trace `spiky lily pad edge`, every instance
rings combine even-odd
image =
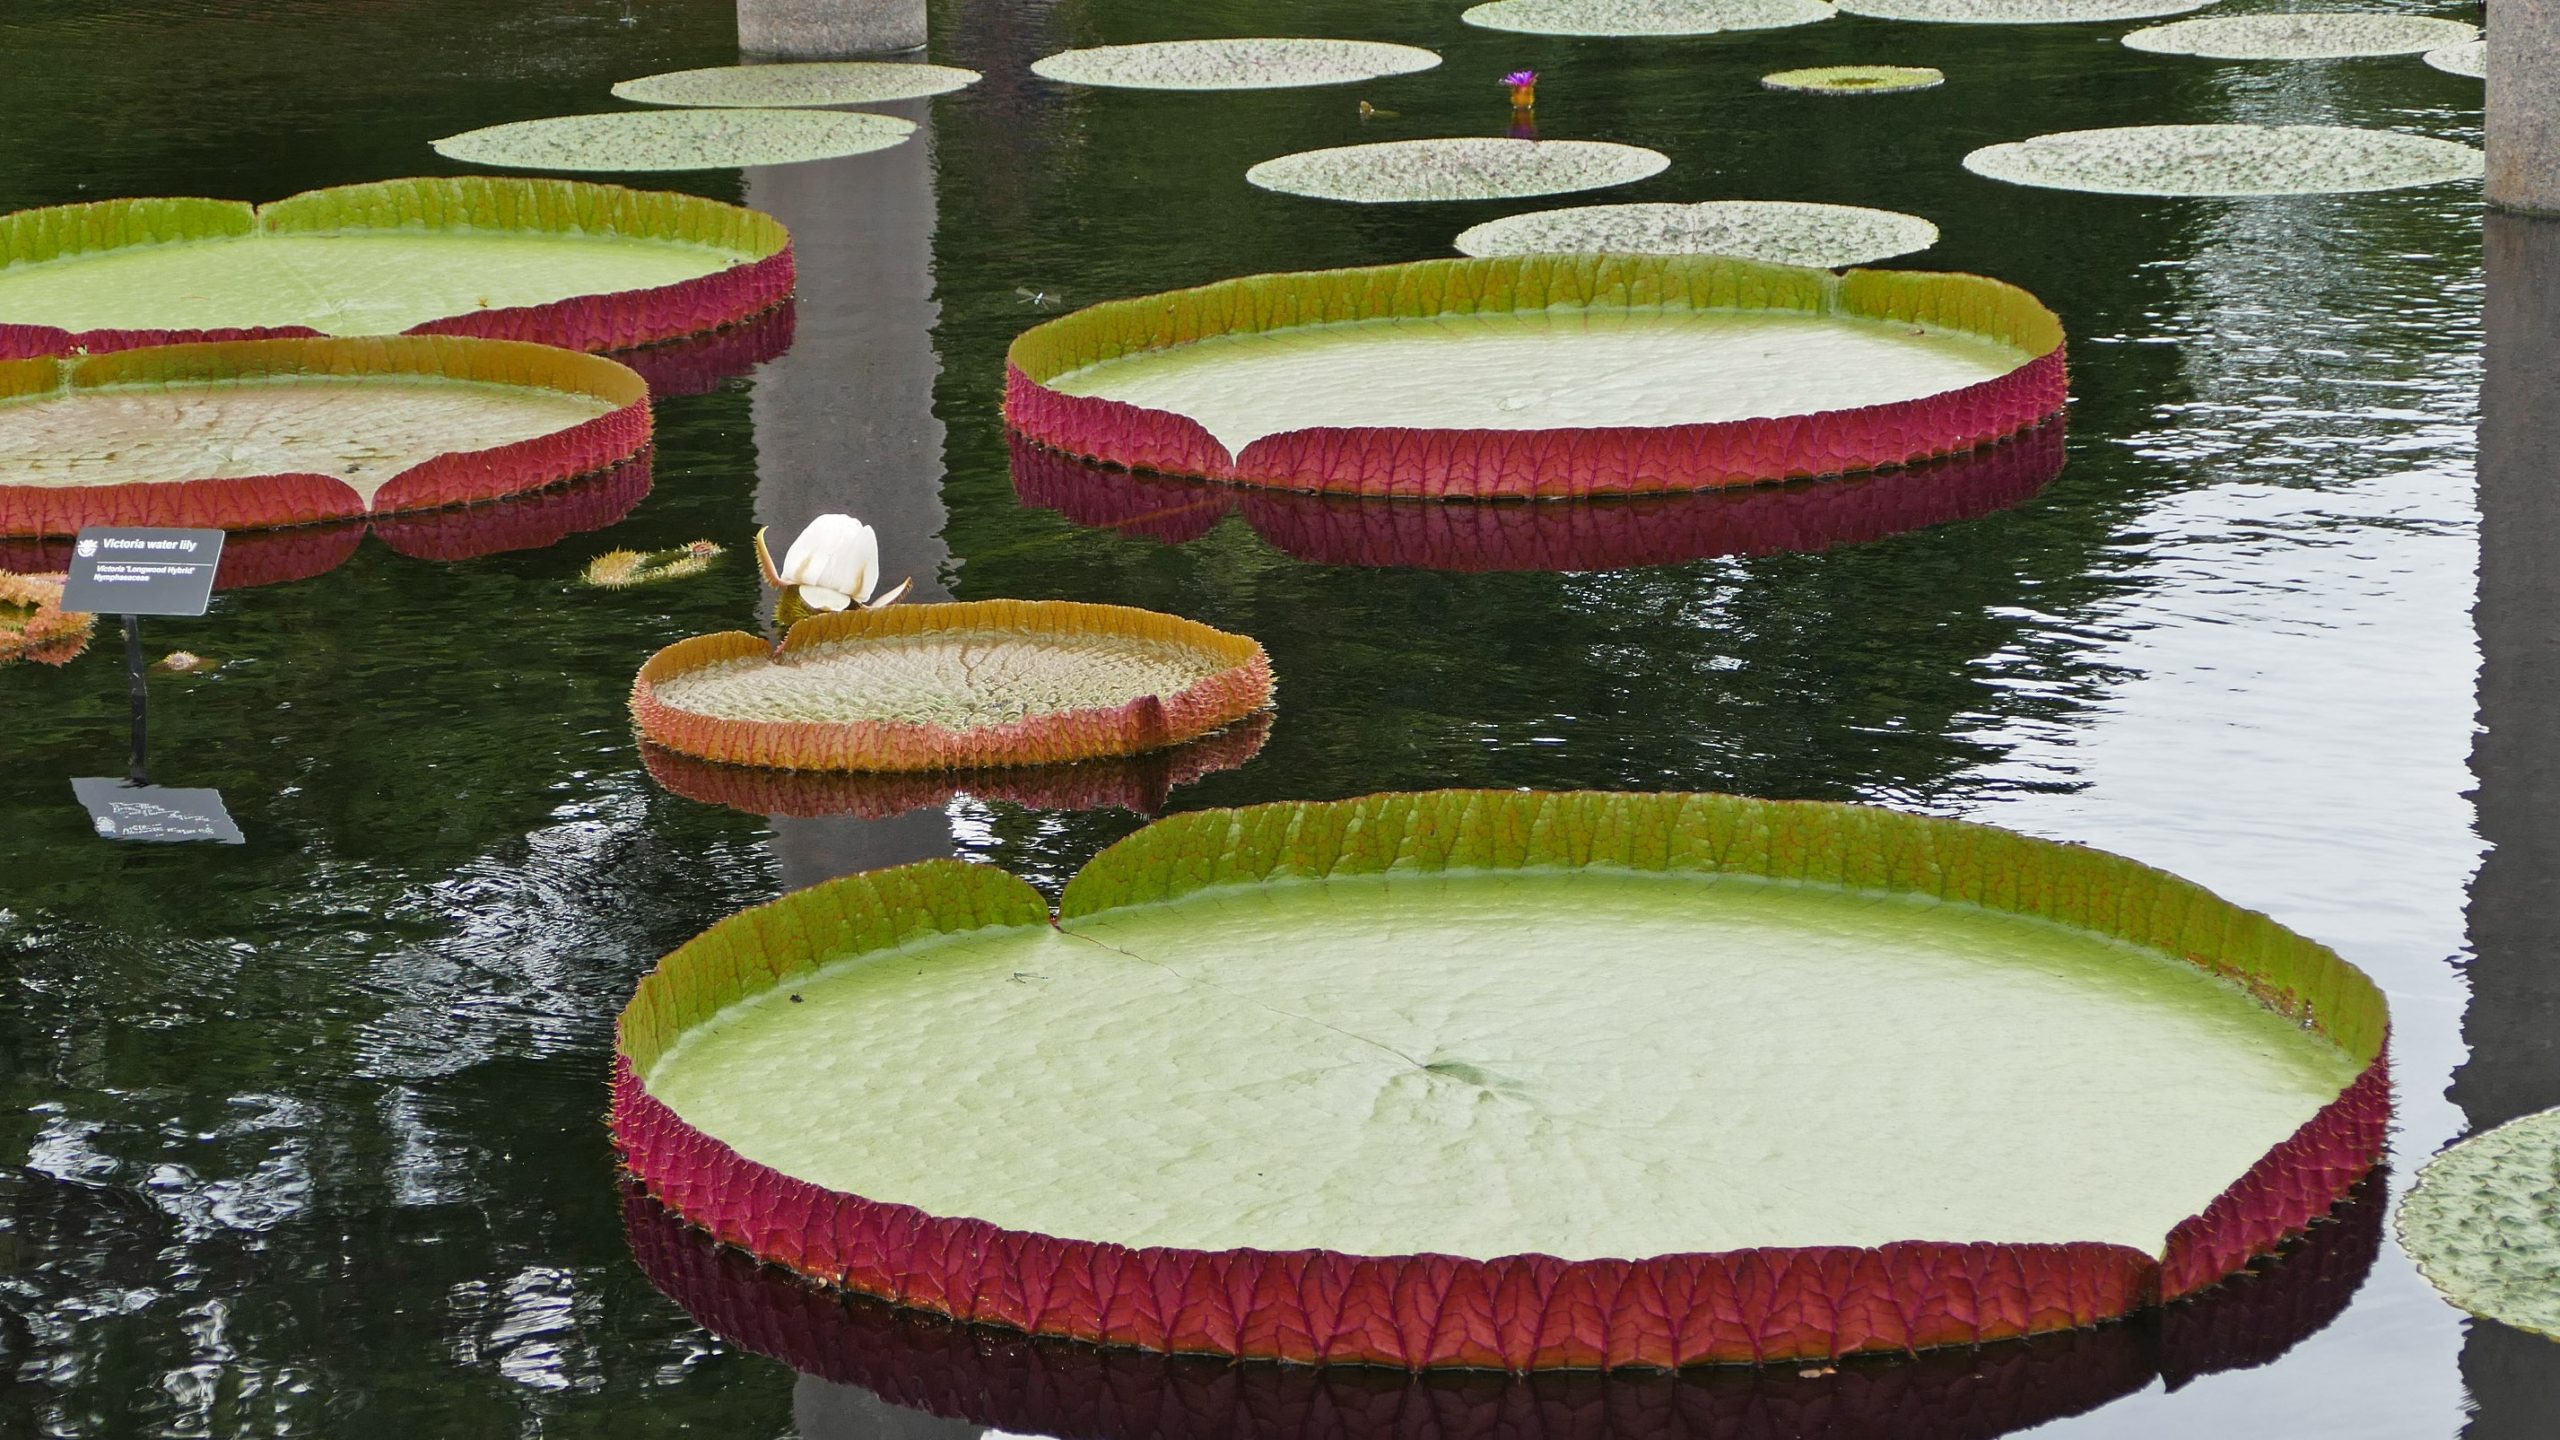
[[[370,504],[336,476],[308,473],[64,487],[0,485],[0,535],[68,535],[98,524],[267,529],[468,504],[531,492],[605,469],[645,449],[653,433],[647,386],[636,373],[608,359],[545,345],[434,335],[355,338],[296,337],[162,345],[75,357],[0,361],[0,400],[105,386],[290,376],[422,376],[543,388],[593,397],[615,408],[562,430],[492,448],[441,454],[398,473],[377,489]]]
[[[1827,271],[1708,256],[1539,255],[1434,260],[1356,269],[1260,275],[1096,305],[1027,329],[1008,350],[1004,417],[1015,430],[1046,447],[1120,467],[1293,490],[1446,500],[1544,498],[1657,493],[1845,473],[1910,462],[1990,444],[2062,410],[2068,393],[2060,320],[2024,290],[1979,276],[1915,271]],[[1195,420],[1169,411],[1053,390],[1044,382],[1102,360],[1224,334],[1384,317],[1536,310],[1558,305],[1783,309],[1937,324],[1998,338],[2032,357],[2007,375],[1907,402],[1773,418],[1684,425],[1506,430],[1404,427],[1310,427],[1264,436],[1232,455]]]
[[[1925,894],[2070,924],[2162,950],[2236,982],[2367,1063],[2352,1085],[2171,1236],[2157,1259],[2121,1245],[1904,1242],[1873,1248],[1778,1248],[1620,1260],[1140,1249],[1013,1231],[813,1186],[753,1161],[685,1122],[649,1092],[641,1076],[682,1032],[749,994],[848,955],[951,931],[1047,923],[1047,904],[1027,883],[990,868],[939,860],[837,880],[726,919],[669,955],[641,984],[619,1021],[611,1124],[627,1170],[670,1207],[720,1240],[834,1286],[973,1323],[1147,1350],[1304,1362],[1525,1370],[1770,1362],[1970,1344],[2098,1323],[2208,1287],[2321,1218],[2380,1159],[2388,1116],[2387,1014],[2380,990],[2331,951],[2181,880],[2124,858],[1966,823],[1847,805],[1716,796],[1452,791],[1197,812],[1157,822],[1105,850],[1066,886],[1059,914],[1071,918],[1215,886],[1401,870],[1603,866],[1715,871]]]
[[[769,722],[718,717],[672,707],[657,695],[658,683],[698,668],[770,653],[766,641],[742,631],[723,632],[680,640],[653,654],[635,678],[630,705],[641,736],[679,754],[734,765],[792,770],[895,772],[969,770],[1041,765],[1140,754],[1182,743],[1233,723],[1270,704],[1273,682],[1268,657],[1256,641],[1189,620],[1133,607],[1068,602],[1000,600],[908,605],[816,615],[793,626],[781,645],[786,654],[849,638],[914,635],[940,630],[982,630],[1127,636],[1187,646],[1217,658],[1223,669],[1173,694],[1141,696],[1122,706],[1059,711],[1001,725],[960,730],[922,722]]]
[[[761,212],[694,196],[581,181],[468,176],[370,182],[304,192],[266,204],[192,198],[117,199],[0,214],[0,267],[135,246],[276,233],[455,228],[619,235],[716,247],[751,257],[722,271],[662,286],[575,296],[539,305],[487,309],[423,322],[406,332],[527,341],[598,353],[637,348],[737,325],[784,302],[797,278],[790,236],[780,221]],[[319,335],[309,328],[66,331],[50,327],[0,326],[41,336],[42,353],[99,352],[190,341]]]

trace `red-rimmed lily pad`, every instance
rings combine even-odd
[[[1604,498],[1527,504],[1445,504],[1248,489],[1099,466],[1014,438],[1012,475],[1018,499],[1082,523],[1179,545],[1197,539],[1233,513],[1279,551],[1311,564],[1408,567],[1476,573],[1504,571],[1588,572],[1680,563],[1714,556],[1816,552],[1986,515],[2026,502],[2059,474],[2065,463],[2065,428],[2058,419],[1993,447],[1871,475],[1665,496]]]
[[[125,199],[0,215],[0,332],[31,326],[6,353],[48,353],[263,334],[443,333],[540,342],[591,351],[622,350],[715,330],[771,309],[791,292],[794,274],[788,234],[779,222],[757,211],[691,196],[559,180],[462,177],[398,180],[307,192],[262,206],[206,199]]]
[[[1214,773],[1241,767],[1261,752],[1273,715],[1265,709],[1204,737],[1140,755],[1039,766],[963,772],[824,772],[740,766],[702,760],[644,742],[641,748],[645,767],[660,786],[689,799],[764,816],[889,818],[926,808],[941,809],[960,795],[1042,809],[1081,810],[1119,808],[1150,816],[1162,810],[1172,790]]]
[[[1700,1367],[1681,1372],[1501,1373],[1255,1364],[1109,1348],[961,1325],[938,1315],[831,1293],[711,1240],[635,1185],[624,1188],[625,1231],[641,1272],[715,1336],[830,1383],[863,1387],[892,1405],[996,1432],[1074,1440],[1574,1440],[1725,1440],[1729,1437],[1822,1437],[1826,1440],[1987,1440],[2083,1413],[2161,1382],[2173,1390],[2204,1375],[2268,1364],[2327,1327],[2360,1289],[2381,1247],[2382,1185],[2369,1181],[2284,1252],[2226,1283],[2164,1308],[2153,1326],[2108,1326],[1957,1350],[1851,1360],[1836,1366]]]
[[[1145,753],[1206,735],[1267,706],[1273,689],[1269,662],[1255,641],[1177,617],[1128,607],[1049,601],[994,600],[825,612],[795,624],[778,648],[741,631],[682,640],[656,653],[640,670],[630,703],[643,738],[683,754],[733,765],[815,771],[944,771],[1040,765]]]
[[[92,524],[162,524],[257,529],[464,504],[533,491],[626,461],[651,437],[647,390],[639,376],[610,360],[547,346],[442,336],[298,338],[156,346],[80,357],[0,362],[0,535],[62,535]]]
[[[613,1128],[632,1174],[713,1236],[828,1283],[972,1322],[1145,1349],[1299,1361],[1523,1370],[1781,1361],[1968,1344],[2093,1324],[2210,1287],[2321,1217],[2379,1158],[2389,1111],[2382,994],[2332,952],[2184,882],[2115,856],[1967,824],[1856,807],[1704,796],[1448,792],[1183,814],[1119,842],[1068,883],[1056,921],[1031,886],[990,868],[941,861],[832,882],[726,920],[660,962],[621,1017]]]
[[[2023,430],[2063,408],[2066,382],[2060,321],[2024,290],[1978,276],[1904,271],[1829,271],[1696,256],[1532,255],[1258,276],[1090,307],[1027,330],[1010,349],[1006,417],[1026,437],[1068,453],[1131,468],[1294,490],[1443,499],[1542,498],[1668,492],[1867,470],[1975,448]]]

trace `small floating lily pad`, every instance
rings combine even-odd
[[[2429,1280],[2455,1304],[2468,1311],[2535,1334],[2560,1340],[2560,1108],[2517,1119],[2453,1145],[2426,1164],[2396,1215],[2401,1242]]]
[[[816,616],[794,625],[779,650],[741,631],[698,637],[662,649],[641,670],[631,701],[642,735],[678,753],[730,764],[811,770],[914,771],[1034,765],[1147,752],[1207,734],[1265,706],[1272,692],[1268,661],[1257,643],[1189,620],[1126,607],[1050,602],[987,601],[850,610]]]
[[[1839,0],[1839,8],[1845,13],[1871,18],[1932,23],[1981,24],[2025,24],[2102,23],[2180,15],[2201,9],[2215,0]]]
[[[849,156],[885,149],[903,142],[916,128],[911,120],[867,113],[775,108],[722,108],[600,113],[514,122],[452,135],[432,142],[437,153],[465,163],[508,168],[580,172],[674,171],[787,164]]]
[[[1838,10],[1825,0],[1493,0],[1462,12],[1464,23],[1492,30],[1549,35],[1609,37],[1682,36],[1792,27],[1832,19]]]
[[[1473,227],[1457,236],[1455,248],[1471,257],[1570,252],[1725,255],[1780,264],[1842,268],[1924,250],[1938,241],[1939,228],[1921,217],[1862,207],[1803,202],[1734,200],[1686,204],[1638,204],[1574,207],[1512,216]]]
[[[1412,46],[1357,40],[1258,37],[1157,42],[1070,50],[1044,57],[1031,64],[1034,73],[1049,80],[1096,87],[1197,91],[1245,90],[1336,85],[1425,71],[1442,63],[1436,52]]]
[[[2363,192],[2481,178],[2486,164],[2480,151],[2458,143],[2397,132],[2329,126],[2175,125],[2129,127],[2056,133],[1975,150],[1962,163],[1974,173],[2013,184],[2100,193],[2166,196],[2221,196]]]
[[[611,91],[616,97],[652,105],[711,108],[818,107],[883,103],[952,93],[978,82],[983,77],[976,71],[936,64],[858,61],[820,61],[701,68],[657,74],[617,83]]]
[[[390,181],[311,191],[261,206],[212,199],[127,199],[22,211],[0,217],[0,328],[47,340],[17,353],[94,352],[143,344],[267,335],[442,333],[535,341],[595,352],[649,345],[736,324],[785,302],[794,281],[788,232],[770,215],[697,197],[566,180],[470,176]]]
[[[944,860],[830,882],[729,919],[669,956],[638,988],[619,1025],[614,1128],[631,1174],[713,1236],[826,1282],[977,1322],[1122,1346],[1301,1362],[1524,1370],[1779,1361],[1967,1344],[2098,1323],[2206,1288],[2326,1215],[2379,1157],[2389,1116],[2383,995],[2335,954],[2181,881],[2117,857],[1977,826],[1856,807],[1707,796],[1450,792],[1197,812],[1156,822],[1105,851],[1069,882],[1058,907],[1006,872]]]
[[[2427,65],[2447,73],[2473,78],[2485,78],[2487,62],[2487,45],[2485,40],[2474,40],[2465,43],[2453,44],[2427,51],[2422,58]]]
[[[2470,24],[2418,16],[2347,12],[2295,12],[2206,17],[2139,29],[2122,37],[2122,44],[2139,51],[2239,60],[2306,60],[2418,53],[2475,39],[2480,32]]]
[[[1944,85],[1945,73],[1935,68],[1880,65],[1846,65],[1787,70],[1763,76],[1762,85],[1772,90],[1822,94],[1886,94],[1930,89]]]
[[[259,528],[468,503],[542,488],[625,460],[646,445],[650,432],[646,387],[637,375],[611,361],[545,346],[439,336],[358,339],[282,339],[148,347],[74,359],[0,362],[0,534],[71,534],[90,524],[175,524]]]
[[[1645,179],[1669,167],[1668,157],[1654,150],[1609,142],[1459,137],[1382,142],[1301,152],[1265,161],[1247,171],[1248,182],[1261,188],[1309,197],[1364,203],[1381,203],[1518,198],[1605,188]]]

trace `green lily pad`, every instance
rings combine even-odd
[[[1897,93],[1935,88],[1944,84],[1945,74],[1936,68],[1877,65],[1846,65],[1787,70],[1763,76],[1762,85],[1772,90],[1826,94],[1870,94]]]
[[[435,140],[436,153],[465,163],[508,168],[579,172],[673,171],[786,164],[849,156],[888,148],[904,141],[916,128],[912,121],[884,115],[778,108],[723,108],[667,111],[637,111],[554,117],[491,126]]]
[[[1247,182],[1267,190],[1361,204],[1530,197],[1612,187],[1647,178],[1669,167],[1669,157],[1649,149],[1606,142],[1461,137],[1384,142],[1301,152],[1261,162],[1247,171]]]
[[[822,61],[701,68],[657,74],[617,83],[611,92],[618,98],[654,105],[710,108],[817,107],[884,103],[951,93],[978,82],[983,77],[976,71],[934,64],[851,61]]]
[[[1075,49],[1044,57],[1031,64],[1034,74],[1058,82],[1098,87],[1196,91],[1244,90],[1337,85],[1425,71],[1442,63],[1437,53],[1414,46],[1355,40],[1257,37],[1174,41]]]
[[[1965,168],[1983,176],[2020,185],[2101,193],[2166,196],[2224,196],[2374,191],[2480,178],[2485,171],[2482,153],[2466,145],[2398,132],[2323,126],[2181,125],[2131,127],[2056,133],[1979,149],[1965,156]]]
[[[2485,40],[2474,40],[2427,51],[2422,58],[2427,65],[2447,73],[2474,78],[2486,78],[2487,46]]]
[[[2203,8],[2215,0],[1839,0],[1839,8],[1845,13],[1871,18],[1932,23],[1981,24],[2031,24],[2104,23],[2184,14]]]
[[[2549,1338],[2560,1339],[2560,1108],[2517,1119],[2453,1145],[2426,1164],[2396,1215],[2401,1242],[2429,1280],[2455,1304],[2472,1313]]]
[[[1574,207],[1519,215],[1475,226],[1460,234],[1454,246],[1471,257],[1543,253],[1623,253],[1726,255],[1778,264],[1842,268],[1924,250],[1939,239],[1939,228],[1921,217],[1862,207],[1803,202],[1732,200],[1687,204],[1640,204]]]
[[[2139,51],[2239,60],[2304,60],[2418,53],[2476,39],[2478,28],[2465,23],[2408,15],[2344,12],[2305,12],[2206,17],[2135,30],[2122,38],[2122,44]]]
[[[1518,33],[1605,37],[1681,36],[1791,27],[1832,19],[1838,10],[1825,0],[1492,0],[1464,11],[1460,18],[1471,26]]]

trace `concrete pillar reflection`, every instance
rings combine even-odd
[[[791,59],[822,59],[910,50],[924,46],[927,40],[927,10],[925,0],[736,0],[739,48],[749,54]]]
[[[2560,0],[2499,0],[2485,14],[2491,35],[2486,82],[2487,199],[2492,206],[2547,215],[2560,215],[2560,69],[2550,62],[2560,51]]]
[[[2492,212],[2486,219],[2487,357],[2478,461],[2481,553],[2476,625],[2482,653],[2478,734],[2473,752],[2478,824],[2491,849],[2472,885],[2468,913],[2471,994],[2464,1024],[2469,1053],[2449,1091],[2475,1131],[2560,1103],[2560,221]],[[2466,1339],[2461,1367],[2476,1407],[2466,1440],[2548,1438],[2560,1413],[2560,1344],[2475,1321]]]
[[[918,122],[918,133],[889,150],[821,162],[747,170],[745,203],[777,215],[792,232],[798,271],[795,340],[789,352],[759,369],[750,398],[757,460],[756,520],[769,527],[779,550],[816,514],[839,510],[859,517],[879,531],[885,583],[913,575],[915,601],[944,600],[943,427],[933,409],[939,363],[932,333],[940,313],[934,292],[933,243],[937,219],[928,99],[878,108]],[[833,876],[950,854],[951,833],[940,811],[927,810],[886,821],[775,818],[775,843],[786,883],[794,890]]]

